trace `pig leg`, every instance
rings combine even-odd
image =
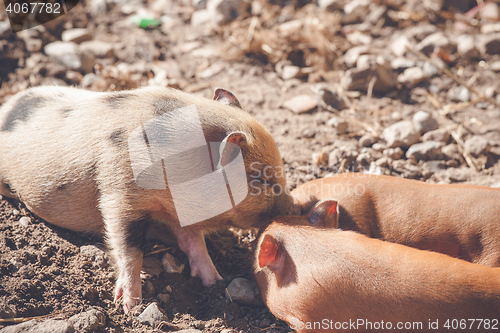
[[[218,280],[222,280],[222,278],[217,271],[208,253],[203,232],[193,230],[185,227],[174,231],[178,244],[182,251],[186,253],[189,259],[191,270],[191,276],[201,278],[204,286],[209,286],[213,284]]]
[[[114,301],[122,300],[123,308],[125,313],[129,312],[132,308],[141,303],[142,297],[141,282],[140,275],[142,267],[143,255],[141,248],[146,221],[146,218],[140,216],[133,218],[134,214],[123,211],[123,200],[121,205],[108,201],[104,201],[105,205],[101,205],[101,210],[106,229],[107,243],[111,251],[111,255],[114,260],[117,278],[114,294]]]
[[[18,199],[18,197],[12,192],[8,183],[7,183],[5,178],[0,175],[0,195],[15,199]]]
[[[128,313],[133,308],[141,303],[142,299],[142,289],[140,275],[142,267],[143,253],[139,250],[130,248],[125,250],[130,252],[125,256],[119,256],[118,252],[122,251],[123,249],[115,251],[114,255],[117,259],[118,274],[114,294],[114,300],[116,303],[121,297],[123,306],[124,313]]]

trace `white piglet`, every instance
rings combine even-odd
[[[141,248],[146,224],[150,221],[158,221],[166,224],[175,236],[181,249],[188,255],[192,276],[199,276],[207,287],[221,278],[208,255],[204,235],[211,230],[231,226],[242,228],[260,227],[274,216],[289,213],[293,199],[284,191],[268,191],[277,188],[284,189],[286,182],[279,150],[268,131],[241,108],[239,101],[228,91],[217,88],[213,101],[172,89],[153,88],[107,93],[101,93],[66,87],[36,87],[15,95],[0,110],[0,194],[20,200],[33,212],[51,224],[79,232],[94,233],[104,232],[117,272],[115,300],[122,299],[125,313],[140,302],[142,297],[140,275],[143,253]]]

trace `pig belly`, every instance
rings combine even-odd
[[[28,193],[23,193],[22,200],[28,209],[43,219],[56,226],[75,231],[93,234],[100,234],[103,230],[103,222],[101,214],[98,208],[98,200],[94,190],[87,183],[87,186],[75,183],[46,189],[45,187],[34,188]],[[82,193],[76,197],[74,193]]]

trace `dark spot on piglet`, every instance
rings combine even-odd
[[[133,96],[132,94],[120,93],[116,93],[106,98],[106,101],[111,108],[116,109],[122,106],[123,102],[127,99]]]
[[[61,113],[63,117],[67,117],[73,110],[72,108],[65,108],[61,110]]]
[[[11,187],[10,184],[3,182],[1,184],[0,182],[0,186],[3,186],[5,190],[6,190],[11,193],[14,194],[14,192]]]
[[[17,101],[9,112],[2,126],[2,131],[11,131],[14,129],[16,122],[26,122],[38,106],[46,101],[46,99],[42,97],[38,96],[34,96],[28,93],[21,97]]]
[[[144,217],[137,220],[131,221],[127,221],[124,226],[126,246],[129,248],[139,248],[143,250],[145,243],[145,236],[144,238],[146,228],[150,221],[148,217]]]
[[[111,133],[110,137],[109,137],[110,139],[113,143],[114,144],[118,146],[122,146],[124,144],[125,140],[125,130],[123,129],[117,129]]]
[[[174,110],[185,106],[185,103],[175,98],[162,97],[154,100],[152,104],[154,112],[155,115],[158,116]]]

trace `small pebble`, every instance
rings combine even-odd
[[[21,217],[19,221],[20,223],[23,227],[27,227],[31,222],[31,218],[29,217],[23,216],[25,217]]]
[[[328,125],[335,128],[337,130],[337,134],[342,135],[340,134],[345,134],[348,130],[348,122],[345,120],[338,117],[333,117],[327,122],[327,126]]]

